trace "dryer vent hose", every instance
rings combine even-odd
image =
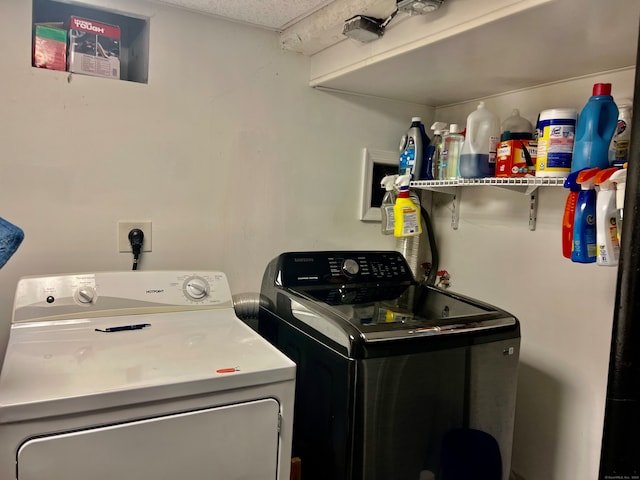
[[[260,303],[260,294],[253,292],[246,292],[238,294],[232,296],[233,304],[236,316],[242,320],[257,320]]]

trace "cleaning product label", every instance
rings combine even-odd
[[[605,265],[610,264],[617,264],[619,257],[619,250],[620,250],[617,225],[616,217],[611,217],[609,220],[608,230],[606,233],[609,238],[609,243],[612,249],[608,249],[606,243],[601,242],[597,244],[597,252],[598,262]]]
[[[489,154],[488,163],[493,164],[497,163],[496,162],[497,152],[497,148],[499,141],[500,136],[496,136],[492,135],[489,139]]]
[[[571,166],[572,155],[575,133],[575,121],[568,123],[565,121],[546,120],[541,122],[541,136],[538,140],[537,161],[537,171],[541,172],[543,171],[561,173],[569,173]]]
[[[384,232],[393,232],[395,223],[394,220],[394,205],[388,205],[384,207],[384,214],[382,215],[384,223],[383,228]]]
[[[415,140],[413,136],[408,136],[406,146],[400,155],[399,164],[399,175],[411,175],[414,171],[416,160],[416,155]]]
[[[537,155],[537,143],[532,140],[508,140],[501,142],[498,146],[496,169],[496,177],[521,177],[534,172]]]
[[[573,109],[552,109],[542,111],[539,118],[536,169],[536,176],[551,176],[566,177],[571,171],[577,119],[577,111]]]
[[[418,212],[417,208],[410,206],[402,206],[402,218],[403,216],[402,230],[401,232],[403,237],[416,235],[420,234],[419,227],[419,219]]]
[[[624,163],[628,161],[630,137],[630,131],[626,122],[624,119],[619,119],[617,125],[615,133],[612,141],[610,155],[610,164],[615,167],[622,168]]]

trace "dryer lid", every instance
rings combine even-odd
[[[235,316],[232,309],[220,309],[36,322],[12,325],[0,381],[0,423],[65,414],[215,392],[295,379],[295,364]]]

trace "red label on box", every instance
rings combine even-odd
[[[91,33],[120,40],[120,27],[100,23],[90,20],[72,16],[70,20],[70,29],[81,30]]]
[[[529,140],[507,140],[499,143],[497,148],[496,177],[520,177],[529,174],[535,174],[535,166],[537,154],[537,142]],[[527,162],[527,156],[530,163]]]

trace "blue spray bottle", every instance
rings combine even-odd
[[[590,168],[582,171],[578,174],[576,181],[581,186],[576,205],[573,238],[573,246],[571,254],[571,261],[581,263],[592,263],[596,262],[596,223],[595,219],[596,211],[595,175],[601,170],[598,168]]]

